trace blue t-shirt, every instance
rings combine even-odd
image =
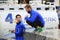
[[[37,22],[36,25],[39,21],[43,27],[45,23],[43,17],[37,12],[33,10],[31,10],[30,13],[30,17],[26,17],[25,20],[32,23],[36,21]]]
[[[21,20],[20,22],[16,24],[15,32],[16,40],[24,40],[23,36],[24,30],[25,32],[25,27],[23,23],[22,22]]]

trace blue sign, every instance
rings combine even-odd
[[[9,13],[6,18],[5,21],[8,22],[13,23],[12,15],[13,14]]]
[[[45,22],[56,22],[56,19],[51,17],[46,18],[48,17],[44,18]]]

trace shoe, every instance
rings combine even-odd
[[[42,32],[44,30],[41,28],[42,27],[38,28],[38,33]]]

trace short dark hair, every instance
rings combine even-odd
[[[22,16],[18,14],[16,15],[16,19],[18,15],[19,16],[21,17]]]
[[[25,7],[30,8],[32,7],[28,4],[24,7],[27,8]]]

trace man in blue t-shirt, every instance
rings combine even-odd
[[[44,22],[43,18],[38,12],[33,10],[31,6],[28,4],[25,6],[26,11],[30,14],[30,17],[26,16],[25,19],[27,23],[31,26],[36,28],[37,31],[41,32],[43,27],[44,27],[45,22]]]
[[[16,40],[24,40],[23,33],[24,35],[25,27],[21,20],[21,15],[17,14],[16,17],[17,25],[16,23],[15,31],[13,30],[9,30],[12,32],[10,33],[15,33]]]

